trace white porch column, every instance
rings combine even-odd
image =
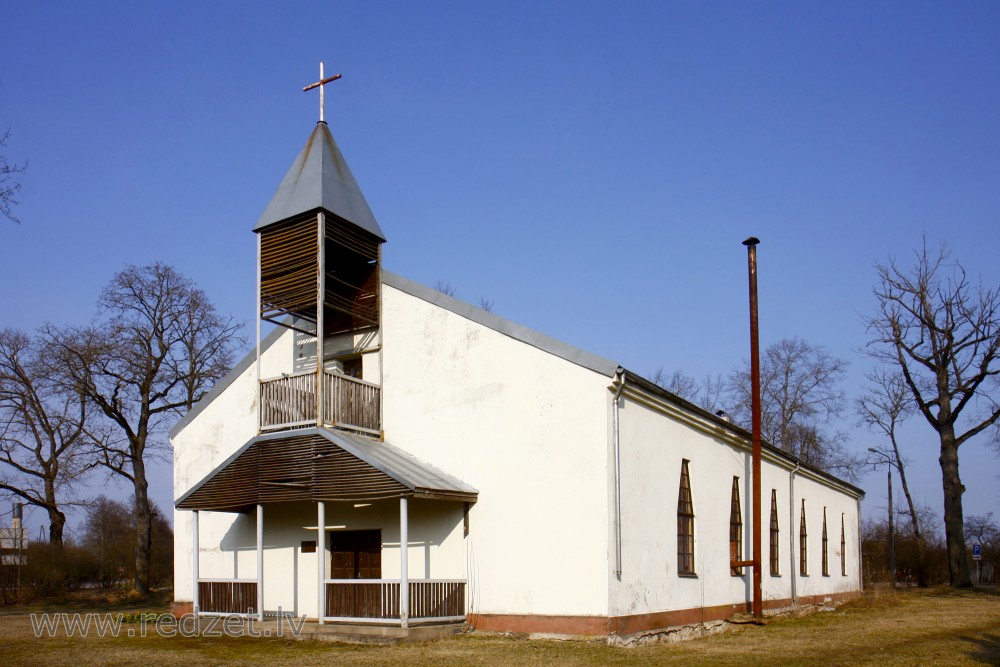
[[[401,565],[400,588],[400,619],[402,628],[408,628],[409,591],[408,588],[409,581],[408,574],[408,505],[406,496],[400,496],[400,561]]]
[[[258,621],[262,622],[264,620],[263,601],[263,586],[264,574],[263,551],[263,504],[257,504],[256,546],[257,552],[257,613]]]
[[[200,602],[199,599],[199,587],[198,583],[199,577],[199,554],[200,550],[199,539],[199,511],[194,509],[193,514],[192,543],[192,570],[193,592],[192,601],[193,599],[193,613],[197,615]]]
[[[322,501],[318,501],[318,522],[317,546],[316,550],[318,565],[317,569],[318,581],[317,607],[318,623],[324,625],[325,607],[325,583],[326,573],[325,508],[325,503]]]

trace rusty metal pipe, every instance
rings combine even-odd
[[[751,375],[752,395],[752,488],[753,504],[752,508],[753,538],[753,616],[759,620],[763,619],[762,592],[761,498],[761,399],[759,357],[757,273],[756,248],[760,241],[754,237],[750,237],[742,243],[747,246],[750,311]]]

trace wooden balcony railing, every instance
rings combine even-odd
[[[325,583],[325,618],[329,620],[352,621],[398,621],[400,617],[400,580],[372,580],[328,579]],[[465,619],[465,580],[417,580],[409,582],[409,621],[460,620]]]
[[[198,579],[198,612],[203,613],[234,614],[251,615],[257,613],[257,580],[233,579]]]
[[[261,429],[276,429],[307,424],[316,422],[316,377],[314,373],[299,373],[260,382]]]
[[[380,413],[380,389],[378,385],[358,379],[325,371],[323,379],[323,412],[321,416],[323,424],[348,428],[364,432],[377,433],[381,430]],[[304,372],[260,381],[261,430],[276,430],[316,424],[317,417],[316,402],[316,375],[312,372]]]
[[[362,430],[378,432],[381,428],[380,419],[380,387],[372,383],[340,374],[324,373],[325,422],[355,428]]]

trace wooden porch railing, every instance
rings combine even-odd
[[[378,385],[358,379],[326,371],[323,388],[324,400],[322,420],[324,424],[375,433],[380,432],[380,389]],[[261,430],[278,430],[316,423],[316,376],[312,371],[260,381]]]
[[[198,579],[198,592],[199,612],[206,613],[249,614],[255,614],[257,610],[257,582],[253,580],[229,579]]]
[[[400,580],[375,580],[327,579],[325,583],[325,619],[364,621],[399,621]],[[459,620],[465,618],[465,580],[418,580],[409,582],[409,621],[432,620]]]

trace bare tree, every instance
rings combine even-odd
[[[432,288],[448,296],[455,297],[456,291],[454,287],[449,282],[442,280],[437,280]]]
[[[871,428],[885,436],[888,442],[872,448],[884,461],[888,461],[898,470],[901,484],[907,504],[911,528],[916,544],[918,585],[922,587],[928,586],[925,564],[926,548],[918,513],[907,483],[904,458],[901,454],[897,433],[898,427],[914,414],[914,406],[902,375],[896,372],[878,369],[867,375],[869,382],[866,394],[857,401],[857,408],[862,421]],[[879,464],[883,461],[874,461],[873,465]]]
[[[720,415],[728,419],[729,417],[725,404],[726,382],[724,378],[721,374],[712,375],[706,374],[701,383],[700,391],[698,395],[698,404],[705,409]]]
[[[58,380],[57,369],[46,363],[45,350],[41,343],[20,331],[8,328],[0,330],[0,489],[45,511],[48,516],[50,543],[61,546],[66,519],[63,509],[72,493],[74,485],[88,468],[84,448],[86,441],[87,401],[80,392],[63,386]]]
[[[968,517],[965,523],[965,531],[966,539],[971,543],[981,545],[981,560],[990,566],[990,574],[995,577],[997,569],[1000,568],[1000,528],[990,512],[985,515],[979,515]]]
[[[14,222],[19,223],[20,221],[12,212],[17,202],[14,196],[21,187],[20,182],[16,180],[16,176],[26,170],[27,162],[20,164],[9,162],[6,156],[0,151],[0,214]],[[10,135],[9,127],[0,138],[0,148],[5,148]]]
[[[132,575],[135,563],[134,552],[134,514],[126,503],[100,495],[88,504],[83,530],[82,543],[92,555],[96,566],[93,581],[103,588],[116,587],[125,583]]]
[[[650,378],[653,383],[680,397],[693,402],[694,398],[697,393],[697,382],[694,377],[688,375],[682,371],[676,369],[668,376],[662,366],[656,369]]]
[[[133,500],[117,500],[101,495],[89,502],[83,527],[82,542],[92,559],[94,567],[93,580],[105,588],[116,587],[126,582],[134,576],[135,561],[134,552],[135,516],[131,509]],[[151,576],[154,585],[171,580],[173,565],[173,531],[157,507],[152,505],[153,521],[152,533]]]
[[[846,397],[839,384],[845,373],[847,362],[829,354],[821,347],[798,338],[782,339],[766,348],[760,364],[761,394],[761,424],[763,439],[807,463],[855,480],[864,462],[846,452],[844,434],[832,429],[832,423],[844,410]],[[744,367],[731,373],[728,392],[734,420],[746,428],[750,427],[752,393],[749,362]]]
[[[991,392],[996,392],[996,376],[1000,371],[1000,294],[994,289],[971,284],[960,264],[950,261],[948,249],[944,245],[936,252],[929,251],[925,240],[912,268],[901,268],[893,259],[886,265],[877,265],[879,281],[874,290],[880,311],[867,322],[872,338],[867,349],[873,357],[899,370],[919,412],[937,434],[944,496],[944,518],[951,584],[963,587],[972,585],[965,543],[962,496],[965,490],[959,474],[959,447],[970,439],[995,424],[1000,417],[1000,406]]]
[[[723,397],[726,385],[722,375],[706,375],[701,382],[679,370],[674,370],[668,377],[662,366],[655,370],[650,379],[653,383],[680,397],[697,405],[708,411],[717,412],[723,408]]]
[[[927,505],[917,505],[916,510],[925,541],[924,563],[919,564],[916,550],[916,541],[912,537],[912,520],[908,513],[902,511],[897,515],[900,521],[896,526],[897,536],[904,538],[896,541],[895,550],[898,580],[908,583],[912,582],[922,566],[929,585],[937,584],[947,580],[947,555],[942,527],[937,515]],[[870,517],[863,521],[862,533],[864,558],[863,563],[867,578],[871,581],[878,579],[888,580],[888,570],[885,566],[888,537],[888,523],[885,517]]]
[[[479,302],[479,307],[483,310],[487,312],[493,312],[494,306],[494,301],[484,296],[481,296]]]
[[[231,367],[233,345],[239,340],[240,325],[230,317],[219,315],[202,290],[169,266],[158,263],[142,267],[130,266],[114,276],[99,298],[100,314],[94,325],[84,328],[47,329],[48,339],[71,381],[103,415],[109,428],[97,444],[98,463],[109,471],[128,480],[134,488],[135,546],[135,590],[144,596],[149,589],[153,515],[149,498],[146,468],[147,457],[166,444],[162,438],[166,421],[195,405]]]

